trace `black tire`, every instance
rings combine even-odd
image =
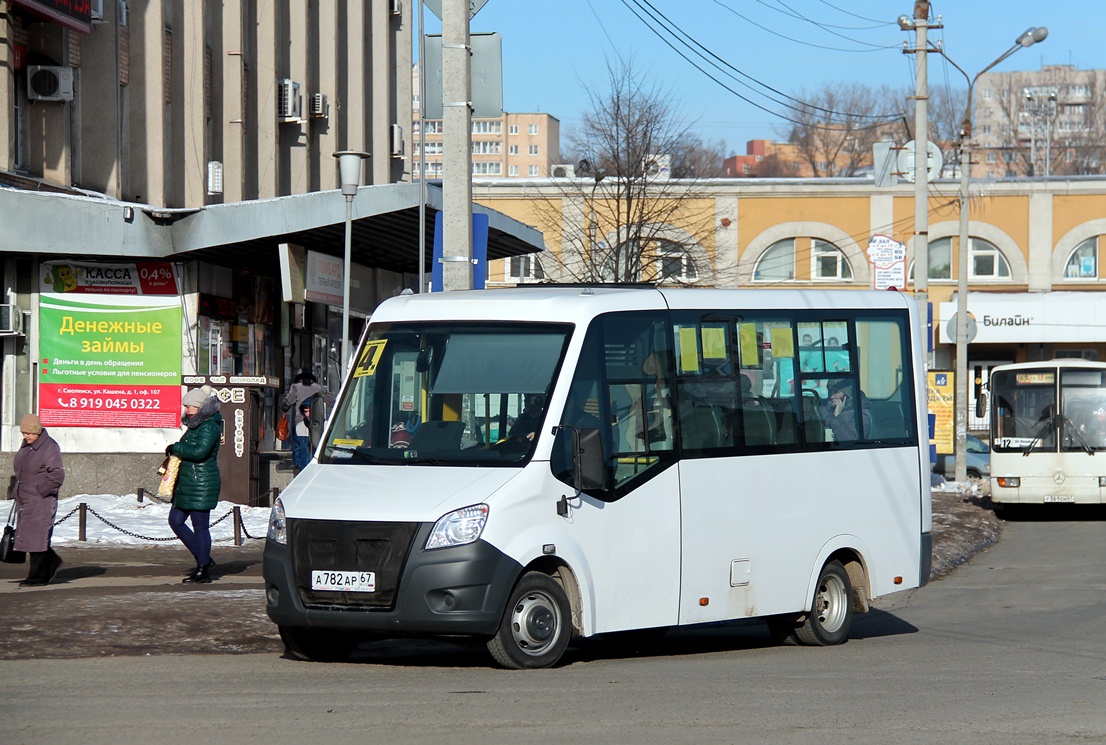
[[[288,655],[299,660],[317,662],[339,662],[348,659],[358,646],[359,640],[356,636],[340,632],[285,626],[279,626],[279,633]]]
[[[486,645],[497,664],[509,669],[536,669],[552,667],[558,661],[566,649],[572,635],[571,610],[567,595],[561,585],[547,575],[537,572],[529,572],[522,576],[512,592],[497,634]]]
[[[811,646],[827,646],[840,644],[846,641],[850,630],[853,614],[852,586],[844,567],[837,561],[830,561],[823,567],[815,589],[811,610],[803,623],[796,628],[796,635],[800,643]]]
[[[795,616],[786,615],[769,617],[766,621],[768,629],[774,641],[779,644],[793,646],[799,644],[797,633],[798,623]]]

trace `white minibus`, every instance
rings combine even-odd
[[[685,289],[543,285],[513,289],[400,296],[384,301],[374,313],[317,443],[314,458],[273,504],[264,557],[267,610],[291,656],[312,660],[344,660],[364,641],[406,636],[477,640],[505,668],[543,668],[557,663],[572,638],[635,630],[650,638],[672,627],[760,617],[779,641],[828,646],[846,641],[854,613],[867,611],[872,598],[924,584],[929,577],[931,513],[922,352],[915,301],[897,292]]]

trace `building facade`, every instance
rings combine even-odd
[[[501,117],[492,119],[472,118],[472,175],[474,179],[497,178],[531,178],[553,176],[559,167],[562,176],[572,170],[572,166],[559,164],[560,154],[560,123],[554,116],[542,113],[505,113]],[[419,135],[420,120],[416,109],[412,125],[413,138],[411,171],[417,179],[422,160],[419,147],[425,143],[426,179],[441,179],[444,157],[442,119],[426,120],[424,136]]]

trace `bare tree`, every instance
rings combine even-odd
[[[576,178],[557,180],[536,199],[536,211],[544,233],[561,236],[558,273],[563,281],[590,282],[700,282],[715,277],[707,253],[695,238],[711,228],[713,211],[688,198],[694,192],[699,178],[721,168],[722,145],[705,145],[680,118],[674,93],[657,87],[627,59],[609,65],[606,89],[588,88],[589,110],[583,113],[580,129],[569,134],[566,152],[579,154]]]
[[[815,177],[852,176],[871,163],[872,145],[893,128],[903,108],[901,97],[886,86],[876,90],[859,83],[831,83],[819,90],[810,92],[803,90],[793,97],[803,102],[785,113],[791,124],[786,130],[788,141],[797,147],[800,155]]]

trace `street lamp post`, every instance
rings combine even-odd
[[[369,157],[369,153],[361,151],[340,151],[333,154],[338,160],[341,192],[345,197],[346,204],[345,217],[342,330],[342,351],[341,360],[343,377],[348,366],[349,352],[349,331],[352,218],[352,206],[361,178],[362,161]]]
[[[941,50],[940,54],[956,69],[963,74],[968,83],[967,101],[960,132],[960,176],[957,301],[955,353],[956,357],[955,380],[956,389],[955,402],[956,408],[955,421],[955,481],[962,482],[967,479],[966,460],[966,445],[968,416],[967,357],[968,333],[969,327],[967,306],[970,203],[969,195],[972,125],[972,99],[974,86],[979,77],[1022,48],[1044,40],[1049,33],[1046,27],[1031,27],[1021,34],[1010,48],[973,77],[969,75]]]

